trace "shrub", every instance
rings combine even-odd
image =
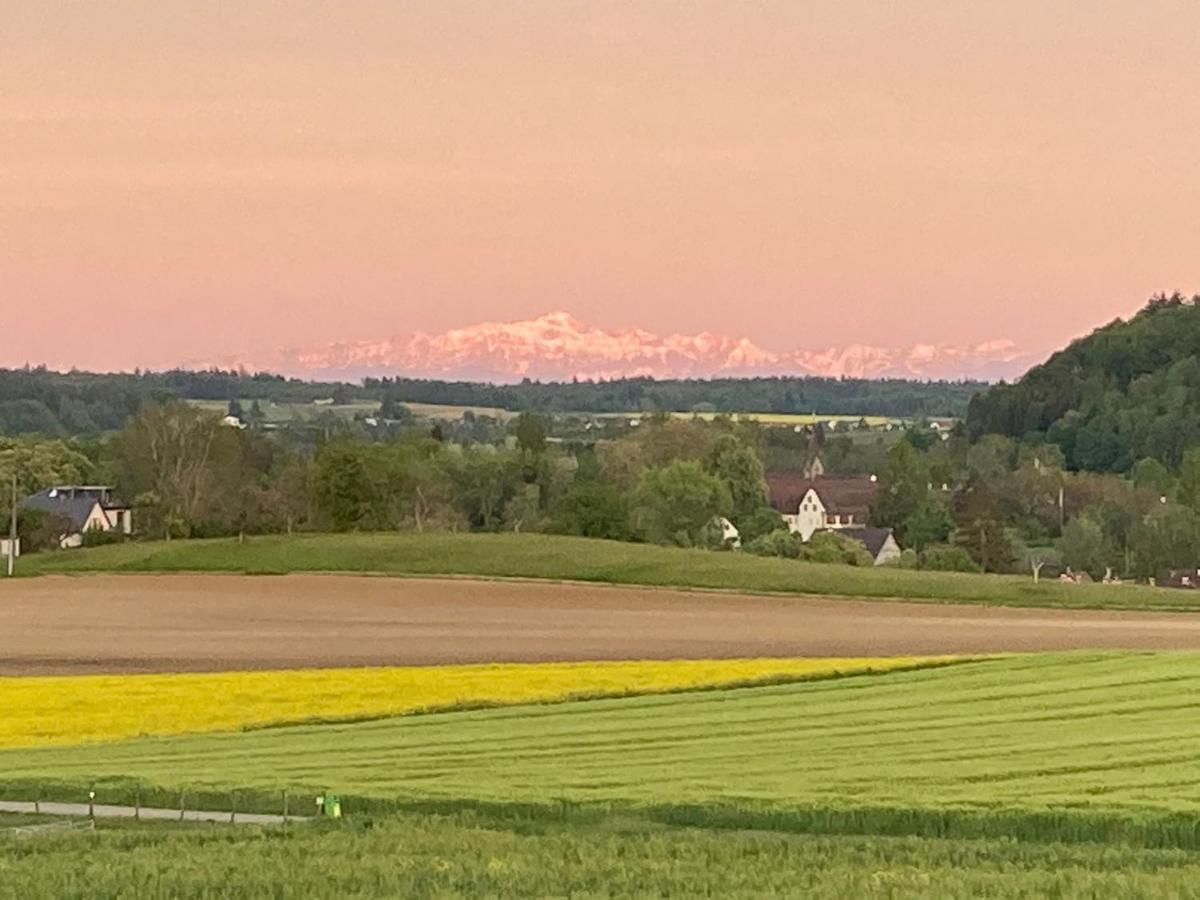
[[[90,529],[82,533],[83,542],[83,546],[87,547],[91,547],[122,543],[128,538],[120,529],[112,529],[107,531],[96,529]]]
[[[858,541],[833,531],[823,531],[813,534],[808,543],[804,546],[803,557],[806,561],[826,563],[839,563],[857,566],[872,567],[873,559],[863,544]]]
[[[919,555],[919,568],[927,570],[961,572],[979,572],[979,567],[963,548],[949,545],[931,545]]]
[[[742,546],[745,552],[761,556],[773,556],[782,558],[799,559],[803,552],[803,546],[798,534],[793,533],[786,529],[779,529],[758,537]]]

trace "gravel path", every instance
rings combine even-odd
[[[176,809],[125,806],[102,804],[68,803],[45,801],[38,803],[22,801],[0,801],[0,813],[35,814],[77,817],[90,817],[93,813],[96,818],[140,818],[146,820],[180,820],[180,811]],[[286,822],[282,815],[247,813],[235,813],[232,817],[230,812],[184,810],[183,820],[232,824],[280,825]],[[305,821],[304,817],[289,816],[286,821]]]

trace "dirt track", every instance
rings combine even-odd
[[[804,655],[827,656],[957,653],[1088,648],[1200,648],[1200,615],[1014,609],[810,598],[780,598],[597,586],[319,575],[263,576],[207,575],[127,576],[94,575],[0,581],[0,674],[170,671],[469,662]]]

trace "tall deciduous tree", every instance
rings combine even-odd
[[[140,515],[149,517],[151,527],[167,536],[190,534],[214,488],[214,474],[210,465],[214,446],[222,427],[218,418],[211,413],[179,401],[169,401],[163,404],[147,404],[118,436],[114,446],[114,464],[119,489],[127,497],[142,498]]]
[[[719,479],[705,471],[699,462],[692,460],[677,460],[666,465],[648,470],[643,476],[634,496],[635,522],[638,532],[649,541],[689,546],[702,545],[715,517],[729,514],[732,503],[727,486]]]

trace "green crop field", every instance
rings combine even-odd
[[[1200,857],[1193,853],[1114,846],[1044,845],[1018,842],[816,836],[758,832],[715,832],[661,825],[634,817],[602,822],[532,822],[461,813],[449,816],[400,816],[337,828],[308,826],[279,830],[100,822],[96,833],[7,840],[0,831],[0,897],[27,900],[109,897],[166,898],[552,896],[703,896],[736,897],[801,896],[810,898],[1057,897],[1196,898]]]
[[[0,816],[0,897],[732,896],[881,897],[1200,897],[1200,653],[1073,653],[1010,657],[828,682],[429,715],[354,724],[300,726],[219,735],[131,740],[120,743],[0,752],[0,799],[81,799],[93,788],[99,801],[168,805],[186,796],[189,808],[278,810],[286,789],[294,812],[317,791],[339,790],[348,818],[272,827],[105,821],[94,831],[19,836],[8,827],[25,817]]]
[[[217,735],[133,740],[115,744],[0,752],[5,797],[29,792],[34,784],[95,785],[106,799],[135,781],[162,789],[255,789],[278,802],[280,788],[309,792],[330,785],[346,793],[348,810],[378,799],[385,810],[422,802],[442,810],[459,804],[598,805],[647,811],[676,824],[749,826],[811,831],[977,837],[1006,836],[1043,840],[1108,839],[1114,835],[1155,846],[1200,847],[1200,750],[1200,654],[1075,653],[1002,658],[950,667],[818,683],[436,715],[344,725],[306,726]]]
[[[18,561],[17,574],[99,572],[156,572],[207,571],[259,573],[314,572],[365,572],[404,575],[454,575],[543,579],[741,591],[751,593],[804,594],[1036,607],[1055,607],[1200,611],[1200,596],[1192,592],[1127,585],[1087,585],[1037,584],[1025,577],[912,571],[889,568],[858,568],[725,553],[547,535],[423,533],[419,534],[374,533],[370,534],[274,536],[252,537],[242,544],[233,539],[127,543],[66,552],[31,555]]]

